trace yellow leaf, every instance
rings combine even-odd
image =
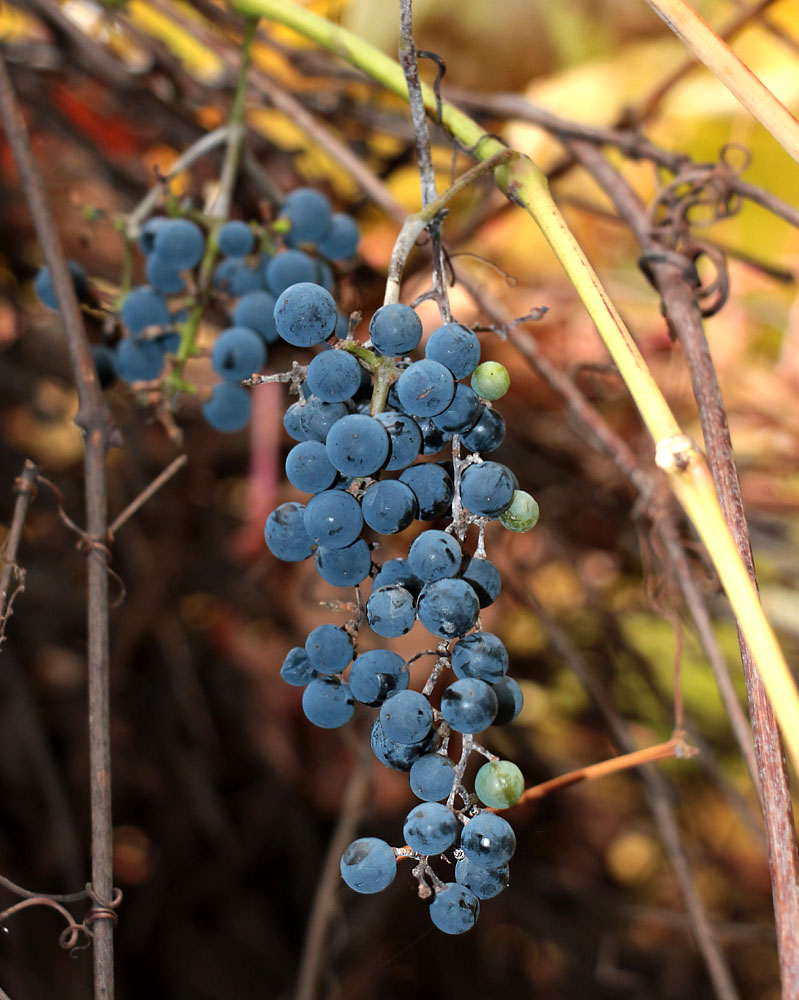
[[[219,56],[206,46],[196,40],[187,30],[143,0],[130,0],[127,10],[130,20],[140,29],[163,42],[183,64],[188,72],[204,82],[211,83],[218,81],[224,72],[224,64]],[[196,21],[196,16],[189,5],[181,4],[179,8],[182,14]]]

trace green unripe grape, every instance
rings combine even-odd
[[[535,499],[526,491],[516,490],[513,494],[510,506],[501,514],[499,520],[506,529],[518,532],[525,532],[533,528],[539,519],[539,506]]]
[[[497,400],[506,394],[510,385],[510,377],[506,367],[497,362],[489,361],[476,366],[471,378],[471,387],[483,400]]]
[[[517,803],[521,797],[524,790],[524,779],[521,771],[517,765],[510,761],[504,760],[497,760],[484,764],[477,773],[475,780],[475,791],[481,801],[487,806],[497,809],[507,808]]]

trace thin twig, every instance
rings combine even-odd
[[[368,750],[361,753],[354,766],[345,790],[336,826],[331,837],[319,877],[303,944],[299,965],[299,976],[293,1000],[314,1000],[325,955],[325,944],[329,926],[335,911],[337,893],[340,883],[340,872],[339,865],[341,854],[355,835],[367,797],[369,781],[369,762],[371,754]]]
[[[3,641],[7,621],[12,612],[12,605],[15,598],[24,588],[24,571],[17,565],[17,555],[27,510],[35,488],[34,484],[38,469],[32,461],[26,460],[22,472],[15,482],[15,492],[17,496],[8,533],[0,557],[3,563],[2,573],[0,573],[0,646]],[[11,588],[14,577],[16,581],[13,592]]]
[[[114,520],[108,528],[108,539],[112,540],[121,527],[147,502],[151,499],[153,495],[181,469],[188,463],[188,455],[180,455],[150,483]]]
[[[417,51],[412,32],[412,0],[400,0],[400,32],[398,56],[407,84],[409,107],[414,130],[421,188],[423,209],[427,208],[436,200],[437,192],[429,129],[418,69]],[[441,216],[435,215],[427,224],[432,246],[432,264],[433,292],[444,322],[450,322],[452,318],[449,303],[441,245]]]
[[[688,746],[681,737],[676,737],[655,746],[641,749],[591,765],[576,769],[552,779],[527,788],[515,805],[519,805],[545,797],[553,792],[580,782],[594,780],[660,760],[677,757],[684,758],[695,754],[696,750]]]
[[[84,460],[87,531],[94,543],[87,549],[88,571],[88,614],[89,764],[90,772],[92,885],[102,916],[93,923],[93,941],[95,1000],[114,1000],[113,920],[107,916],[113,895],[109,688],[108,665],[108,553],[103,542],[107,534],[105,456],[109,444],[120,440],[101,392],[95,366],[80,316],[75,290],[48,205],[40,172],[32,154],[29,137],[2,55],[0,55],[0,113],[56,294],[80,402],[76,422],[85,434]]]

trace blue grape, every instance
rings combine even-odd
[[[421,453],[426,456],[436,454],[443,450],[452,440],[454,436],[454,432],[441,430],[434,422],[434,418],[418,419],[419,428],[422,434],[422,444]]]
[[[374,417],[384,426],[389,436],[390,446],[389,458],[385,465],[385,470],[392,470],[403,469],[410,465],[418,456],[422,445],[422,434],[417,423],[411,416],[392,411],[383,411]]]
[[[313,358],[308,367],[306,378],[307,384],[313,393],[325,402],[343,402],[351,398],[360,387],[362,369],[355,356],[343,350],[326,350]]]
[[[266,347],[261,337],[249,328],[240,326],[226,328],[217,338],[212,349],[211,361],[214,371],[227,381],[237,382],[258,372],[264,365],[266,358]]]
[[[386,561],[373,580],[373,592],[385,586],[398,585],[409,591],[413,596],[417,597],[423,585],[423,581],[418,578],[412,571],[406,559],[395,558]]]
[[[315,558],[317,570],[324,580],[334,586],[346,587],[353,586],[363,581],[369,574],[371,567],[371,557],[369,548],[365,541],[361,538],[344,548],[334,549],[319,547]]]
[[[354,700],[348,685],[334,676],[325,675],[313,679],[304,690],[302,700],[303,713],[316,726],[327,729],[340,727],[350,720],[354,711]]]
[[[430,917],[435,926],[445,933],[455,935],[464,933],[472,928],[479,915],[479,899],[469,889],[456,883],[447,883],[443,890],[438,890],[430,906]]]
[[[385,735],[389,740],[408,745],[417,743],[425,739],[433,723],[433,713],[429,702],[419,691],[405,690],[395,694],[382,705],[380,712],[380,719]]]
[[[246,264],[243,260],[236,258],[227,258],[219,263],[214,270],[213,283],[214,288],[235,298],[239,298],[256,291],[262,291],[264,287],[263,277],[261,271],[257,266],[253,267]]]
[[[211,396],[202,406],[203,415],[208,424],[214,429],[221,432],[231,433],[240,430],[246,426],[249,421],[251,413],[251,399],[249,393],[242,387],[237,384],[229,382],[223,382],[214,386]]]
[[[266,286],[274,295],[279,296],[294,285],[307,283],[317,286],[317,280],[318,273],[316,263],[312,257],[302,251],[293,249],[279,253],[272,257],[268,258],[262,267],[262,273]],[[294,345],[298,346],[311,346],[309,345]]]
[[[489,461],[469,466],[465,469],[461,481],[461,495],[464,506],[473,513],[491,518],[498,518],[510,505],[517,485],[514,476],[507,467],[499,463]]]
[[[361,507],[354,495],[341,490],[325,490],[312,497],[305,508],[304,523],[308,536],[326,549],[342,549],[352,544],[360,535],[363,525]]]
[[[286,656],[280,669],[280,677],[291,686],[304,687],[319,674],[313,669],[305,649],[301,647],[293,647]]]
[[[145,222],[140,231],[139,238],[139,244],[140,248],[145,255],[150,255],[154,252],[155,237],[158,231],[163,225],[169,221],[167,217],[163,216],[154,216]]]
[[[417,314],[411,307],[397,302],[380,307],[373,315],[369,325],[369,331],[372,345],[377,353],[389,357],[403,356],[414,350],[419,343],[423,330],[422,323]]]
[[[217,234],[217,247],[224,256],[235,258],[243,258],[253,251],[255,243],[255,234],[245,222],[238,220],[231,220],[222,225]]]
[[[451,507],[453,492],[453,485],[451,477],[441,465],[434,463],[418,463],[409,467],[400,475],[399,480],[409,486],[416,496],[419,508],[418,519],[423,520],[433,520],[447,514]]]
[[[111,386],[115,381],[117,377],[116,364],[116,352],[107,346],[98,344],[99,345],[92,345],[91,350],[99,384],[102,390]]]
[[[523,693],[519,684],[512,678],[506,676],[491,684],[498,701],[498,711],[493,725],[505,725],[517,718],[523,706]]]
[[[476,422],[462,436],[463,445],[471,452],[488,453],[498,448],[504,440],[506,428],[504,419],[497,410],[484,406]]]
[[[405,484],[397,480],[385,480],[371,484],[365,491],[361,501],[364,522],[372,529],[382,534],[392,534],[402,530],[412,523],[418,510],[418,505],[413,491]]]
[[[509,885],[509,866],[505,864],[495,868],[487,868],[466,857],[456,862],[455,869],[455,876],[456,882],[466,887],[480,900],[484,900],[496,897]]]
[[[372,894],[382,891],[392,883],[396,874],[397,863],[394,850],[384,841],[377,838],[370,837],[357,839],[345,849],[340,861],[340,872],[345,883],[354,891],[364,894]]]
[[[416,617],[414,596],[402,586],[392,585],[374,589],[366,604],[366,615],[370,626],[375,633],[383,637],[396,637],[406,634],[414,625]]]
[[[313,629],[306,638],[305,649],[312,668],[321,674],[337,674],[344,670],[353,658],[354,651],[352,638],[344,629],[330,624],[323,624]]]
[[[464,635],[475,625],[479,611],[479,603],[476,595],[468,583],[462,580],[448,578],[426,584],[419,597],[417,605],[417,614],[420,621],[427,630],[438,637],[449,639]]]
[[[484,680],[469,677],[454,681],[444,692],[441,699],[441,712],[446,722],[457,732],[471,734],[483,731],[493,723],[498,709],[498,700],[491,686]]]
[[[481,609],[485,608],[495,601],[501,589],[501,582],[500,575],[494,564],[485,558],[473,557],[466,555],[461,566],[460,576],[472,586],[479,599]]]
[[[232,315],[233,325],[242,326],[252,329],[263,338],[264,342],[268,345],[276,344],[280,340],[275,324],[274,317],[275,297],[266,291],[258,289],[247,293],[237,300]]]
[[[164,327],[170,325],[171,319],[167,303],[163,296],[148,286],[137,286],[129,291],[122,304],[120,312],[121,319],[130,332],[135,335],[150,327]]]
[[[275,324],[281,338],[294,346],[301,347],[313,346],[327,339],[334,331],[337,320],[337,314],[335,302],[329,292],[315,284],[305,281],[298,283],[293,283],[278,295],[274,311]]]
[[[441,803],[427,801],[409,811],[402,831],[406,842],[415,852],[424,856],[439,855],[451,847],[457,838],[460,826],[458,819],[452,811]]]
[[[307,400],[304,405],[300,404],[298,410],[300,425],[306,440],[315,440],[324,444],[331,429],[339,420],[348,415],[348,409],[344,403],[326,403],[312,394]]]
[[[331,260],[345,260],[353,256],[357,251],[360,235],[358,224],[353,217],[345,213],[333,213],[330,226],[324,237],[316,244],[320,253]]]
[[[283,421],[284,428],[289,436],[294,440],[300,442],[308,440],[308,435],[302,426],[302,418],[305,406],[297,401],[289,406],[284,414]]]
[[[325,237],[330,229],[332,216],[330,202],[324,194],[312,188],[302,187],[294,190],[286,197],[281,207],[280,217],[290,219],[291,227],[285,241],[292,246],[302,243],[314,243]]]
[[[287,502],[274,509],[268,516],[265,527],[265,541],[273,555],[282,560],[290,562],[301,561],[309,557],[316,547],[316,543],[309,537],[304,525],[305,505],[294,502]]]
[[[455,391],[455,382],[451,373],[446,367],[434,360],[423,360],[412,363],[400,376],[396,383],[398,396],[404,410],[411,415],[424,417],[436,415],[446,409],[452,401]]]
[[[434,331],[427,342],[425,352],[426,358],[436,361],[448,368],[456,379],[464,378],[474,370],[480,359],[480,343],[474,332],[457,323],[448,323]]]
[[[429,582],[455,576],[459,570],[462,559],[461,547],[453,535],[443,531],[428,530],[423,532],[414,540],[409,549],[408,562],[413,572],[424,581]]]
[[[413,792],[417,797],[425,801],[439,801],[448,797],[452,789],[455,775],[454,765],[448,756],[440,753],[425,754],[416,760],[410,768],[410,785]]]
[[[34,285],[37,296],[43,304],[54,310],[59,309],[49,267],[43,266],[37,273]],[[67,262],[75,293],[79,301],[85,301],[88,293],[88,284],[86,272],[80,264],[71,260]]]
[[[452,402],[444,411],[430,418],[435,426],[441,431],[457,433],[462,433],[470,429],[478,418],[480,410],[480,403],[479,398],[470,387],[462,384],[457,384]]]
[[[509,665],[508,653],[502,641],[495,635],[489,632],[477,631],[458,640],[452,648],[452,668],[457,678],[479,678],[490,683],[500,680],[507,672]]]
[[[150,286],[157,291],[164,294],[174,294],[182,291],[185,287],[185,282],[181,272],[166,261],[158,253],[153,253],[147,257],[145,265],[145,273]]]
[[[295,488],[307,493],[318,493],[329,488],[338,474],[330,462],[324,444],[316,441],[303,441],[294,446],[288,454],[285,467],[288,480]]]
[[[192,221],[185,219],[168,219],[156,229],[153,245],[154,252],[168,265],[177,270],[192,269],[200,260],[203,254],[205,239],[201,229]]]
[[[158,378],[163,370],[164,358],[159,346],[152,340],[135,339],[131,336],[121,340],[117,346],[116,370],[120,378],[127,382],[151,381]]]
[[[384,465],[388,457],[390,445],[388,434],[382,424],[370,416],[359,414],[353,414],[340,418],[326,436],[326,446],[329,458],[336,469],[344,475],[361,477],[371,475]]]
[[[387,738],[379,718],[373,724],[371,735],[371,746],[374,754],[385,766],[395,770],[408,771],[416,760],[425,754],[435,751],[440,741],[436,729],[431,729],[423,740],[414,744],[402,744]]]
[[[383,649],[377,649],[360,654],[354,661],[350,670],[348,681],[353,695],[359,702],[374,707],[380,706],[390,695],[408,688],[410,678],[407,665],[399,654]]]
[[[461,847],[470,861],[486,868],[499,868],[510,860],[515,850],[516,840],[512,827],[505,819],[494,813],[488,812],[481,812],[466,823],[461,833]]]

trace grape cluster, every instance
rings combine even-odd
[[[244,428],[250,417],[250,396],[239,382],[264,368],[269,347],[279,341],[274,319],[275,300],[289,286],[305,281],[332,291],[336,282],[329,262],[346,260],[356,253],[359,237],[358,223],[346,213],[334,213],[326,196],[312,188],[298,188],[285,198],[277,222],[267,227],[234,219],[207,230],[190,218],[151,217],[142,227],[137,245],[143,256],[147,283],[130,288],[119,305],[119,317],[124,334],[114,347],[99,343],[92,348],[100,384],[105,388],[119,378],[129,383],[150,382],[161,379],[169,355],[177,355],[191,308],[196,307],[203,266],[221,255],[211,274],[211,292],[228,314],[230,325],[218,334],[211,353],[211,366],[220,379],[202,408],[205,419],[216,430],[230,432]],[[52,310],[58,308],[48,267],[38,272],[35,286],[39,299]],[[70,261],[71,275],[80,301],[87,299],[88,278],[80,265]],[[337,313],[337,331],[346,331],[347,320]],[[282,235],[286,247],[276,250],[274,239]]]
[[[398,859],[412,858],[421,896],[433,897],[429,913],[435,925],[447,933],[460,934],[473,926],[481,902],[504,890],[516,839],[507,820],[477,805],[498,809],[514,804],[522,794],[524,780],[516,764],[498,760],[476,743],[474,736],[491,726],[509,724],[522,709],[522,688],[508,675],[508,654],[499,637],[480,628],[479,613],[499,596],[500,575],[483,550],[486,523],[498,519],[513,531],[527,530],[537,522],[537,506],[505,465],[483,457],[501,445],[506,430],[502,417],[491,404],[508,373],[500,364],[480,362],[481,344],[472,329],[448,322],[431,334],[420,360],[407,357],[419,346],[423,327],[413,308],[400,304],[383,305],[371,318],[369,342],[335,338],[336,306],[328,291],[303,281],[278,294],[273,315],[278,335],[294,346],[321,348],[305,368],[296,367],[294,385],[299,397],[286,411],[283,425],[295,443],[285,460],[288,480],[309,499],[280,504],[266,519],[266,545],[276,557],[294,563],[313,557],[320,577],[336,588],[356,587],[356,617],[344,625],[321,624],[287,655],[280,671],[286,683],[303,688],[302,708],[316,726],[333,729],[350,721],[357,702],[378,710],[370,733],[373,753],[386,767],[408,772],[412,791],[421,801],[405,818],[403,847],[396,849],[371,836],[354,841],[341,856],[341,877],[355,891],[374,894],[393,882]],[[436,644],[414,657],[435,656],[435,664],[422,691],[411,690],[409,662],[388,649],[358,649],[366,625],[378,637],[392,638],[406,634],[418,620]],[[374,535],[394,535],[420,523],[405,557],[376,564]],[[474,796],[463,784],[467,759],[474,750],[490,759],[477,773]],[[451,850],[455,860],[454,881],[442,882],[429,862]],[[477,525],[479,542],[473,554],[463,546],[470,526]],[[364,603],[361,587],[371,577],[371,591]],[[442,677],[447,683],[439,699],[432,699]],[[449,520],[446,531],[429,524]],[[437,457],[448,446],[452,458]],[[450,756],[457,741],[461,753]]]

